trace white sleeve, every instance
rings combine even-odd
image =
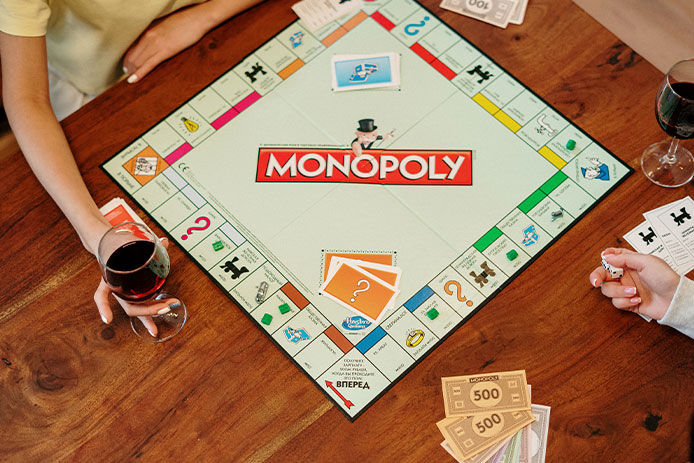
[[[671,303],[665,315],[658,323],[672,327],[683,333],[691,338],[694,338],[694,281],[682,276],[674,295]]]

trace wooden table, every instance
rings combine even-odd
[[[673,330],[614,309],[587,281],[603,247],[624,244],[621,236],[642,220],[641,213],[694,192],[692,185],[673,190],[653,186],[638,170],[642,148],[664,137],[653,116],[654,93],[663,75],[568,0],[531,0],[524,24],[503,30],[442,10],[431,0],[425,4],[522,81],[638,171],[575,226],[473,318],[449,338],[352,424],[175,245],[170,250],[173,272],[168,284],[187,302],[192,316],[180,336],[156,346],[135,337],[122,311],[110,327],[100,321],[91,296],[99,278],[97,262],[81,246],[69,224],[37,182],[19,153],[3,160],[0,179],[2,253],[0,263],[0,461],[161,461],[170,456],[183,461],[243,461],[448,462],[435,422],[443,417],[440,376],[524,368],[533,387],[533,402],[552,406],[547,461],[663,461],[682,462],[688,458],[693,409],[694,341]],[[209,32],[197,45],[162,65],[137,85],[118,84],[64,122],[65,132],[89,187],[99,205],[124,193],[98,168],[102,162],[296,18],[288,1],[271,0]]]

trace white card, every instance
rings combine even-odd
[[[658,219],[663,223],[672,234],[676,238],[684,245],[692,256],[694,256],[694,219],[692,214],[694,214],[694,202],[690,197],[686,197],[677,204],[667,207],[658,215]]]
[[[514,9],[509,19],[509,23],[516,24],[520,25],[523,22],[529,0],[520,0]]]
[[[648,221],[644,221],[622,237],[633,247],[635,251],[644,254],[653,255],[662,259],[672,268],[677,272],[678,270],[674,260],[665,247],[662,241]]]
[[[307,28],[312,32],[314,32],[324,26],[350,13],[361,9],[363,5],[362,0],[302,0],[291,7]]]
[[[684,203],[682,199],[643,214],[646,219],[662,240],[663,243],[673,259],[678,269],[678,273],[685,274],[694,268],[694,257],[687,249],[658,217],[664,211],[674,207],[682,207],[678,205]]]
[[[400,54],[390,52],[365,55],[334,55],[331,59],[332,90],[337,91],[358,90],[389,87],[396,88],[400,87]]]

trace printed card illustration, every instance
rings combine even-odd
[[[156,174],[156,170],[158,159],[157,157],[141,156],[143,157],[137,157],[135,163],[133,174],[136,175],[144,175],[153,176]]]
[[[336,55],[331,58],[332,87],[333,91],[340,91],[391,87],[396,88],[400,86],[400,58],[398,53],[384,53],[368,55]]]
[[[610,176],[609,167],[604,163],[597,158],[591,158],[589,161],[590,164],[586,166],[580,168],[582,176],[587,179],[593,179],[606,181],[610,181]]]
[[[538,241],[539,237],[535,229],[535,225],[531,225],[523,230],[524,237],[521,243],[526,247],[530,246],[534,244]]]
[[[373,322],[377,322],[386,309],[390,307],[397,293],[395,289],[382,280],[355,267],[348,263],[340,262],[335,272],[329,278],[320,289],[325,296],[365,317]]]
[[[310,337],[304,328],[294,329],[290,327],[284,328],[284,333],[288,341],[296,344],[302,341],[309,340]]]

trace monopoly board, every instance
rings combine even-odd
[[[379,0],[367,2],[361,11],[312,33],[296,20],[105,163],[102,168],[156,222],[351,420],[360,414],[419,361],[476,312],[612,189],[633,171],[430,12],[412,0]],[[318,293],[331,255],[352,254],[384,258],[403,271],[394,306],[374,323]],[[331,56],[387,52],[400,54],[400,87],[338,92],[331,88]],[[368,117],[385,137],[356,157],[350,150],[357,128]]]

